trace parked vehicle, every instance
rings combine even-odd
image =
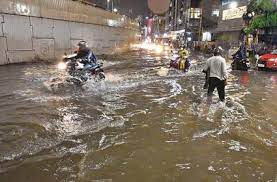
[[[258,70],[262,71],[269,70],[277,70],[277,50],[275,50],[270,53],[262,55],[259,57],[257,65]]]

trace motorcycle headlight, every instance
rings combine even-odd
[[[61,70],[65,70],[67,66],[66,63],[62,62],[60,62],[57,66],[57,68]]]
[[[81,69],[84,68],[84,64],[83,64],[79,62],[77,62],[78,69],[79,68]]]

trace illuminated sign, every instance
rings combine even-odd
[[[246,6],[242,6],[242,7],[233,8],[225,10],[223,10],[223,13],[222,20],[227,20],[239,18],[242,18],[243,14],[247,11],[247,7]]]

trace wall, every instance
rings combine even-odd
[[[237,31],[241,31],[241,30],[244,26],[244,22],[242,17],[237,18],[228,20],[223,20],[223,11],[229,9],[230,9],[229,4],[221,6],[220,11],[220,15],[217,30],[219,32],[224,32]],[[247,0],[242,0],[238,2],[238,7],[247,6],[248,2]]]
[[[69,0],[0,0],[0,65],[5,64],[21,62],[28,62],[36,59],[47,60],[53,60],[57,59],[66,52],[69,53],[75,48],[78,41],[83,40],[87,41],[96,54],[101,54],[106,53],[110,54],[126,46],[135,39],[135,36],[138,31],[138,25],[126,17],[97,8]]]
[[[225,4],[227,5],[222,5],[220,8],[220,14],[219,18],[218,25],[217,29],[215,30],[217,42],[220,45],[224,47],[238,46],[240,41],[241,36],[241,32],[244,27],[244,22],[242,16],[238,18],[226,20],[223,20],[223,11],[229,9],[230,9],[229,4]],[[245,0],[241,0],[239,1],[238,2],[238,6],[236,7],[242,7],[247,5],[249,1]],[[223,41],[222,39],[223,36]]]
[[[202,22],[203,30],[206,31],[212,31],[217,28],[217,24],[219,19],[219,17],[215,15],[212,15],[213,11],[218,10],[218,13],[221,5],[221,1],[219,0],[206,0],[202,2],[203,12],[203,17]]]

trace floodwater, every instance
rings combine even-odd
[[[177,71],[168,69],[168,62],[164,56],[152,55],[142,52],[131,52],[126,54],[109,58],[104,61],[107,80],[103,82],[96,82],[91,81],[81,89],[71,87],[53,91],[48,87],[50,78],[62,75],[55,65],[39,64],[21,64],[4,66],[0,66],[0,182],[107,182],[175,182],[186,181],[193,182],[234,181],[251,182],[255,181],[270,182],[276,181],[277,158],[277,73],[251,71],[247,72],[231,72],[227,89],[227,97],[225,106],[218,101],[216,92],[212,104],[208,105],[206,101],[206,91],[202,89],[204,82],[204,76],[201,72],[204,59],[200,56],[195,56],[192,69],[189,73],[184,74]]]

